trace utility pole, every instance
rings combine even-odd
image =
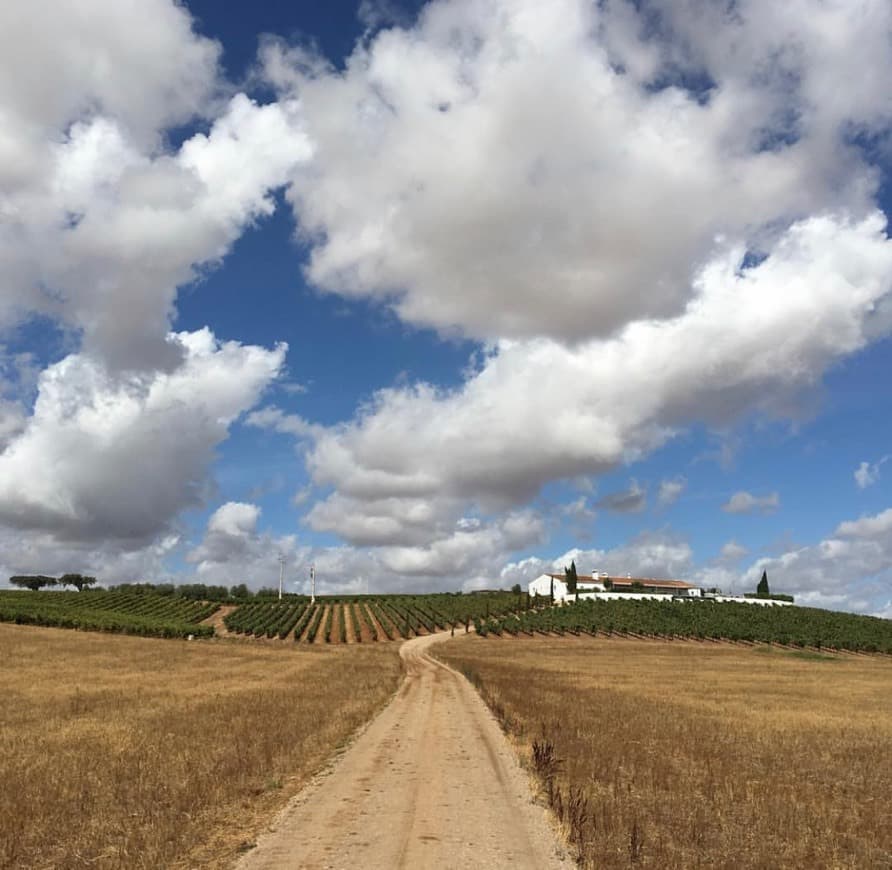
[[[278,558],[280,567],[280,571],[278,591],[278,598],[281,602],[283,595],[283,588],[284,574],[285,558],[284,554],[280,554]]]
[[[311,591],[311,605],[315,604],[315,566],[311,564],[310,569]]]

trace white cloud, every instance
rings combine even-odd
[[[47,145],[39,179],[16,190],[2,202],[6,220],[0,222],[0,325],[10,325],[37,312],[83,334],[83,350],[122,370],[176,365],[172,347],[166,340],[178,287],[196,278],[199,265],[216,263],[249,223],[274,211],[270,191],[283,184],[292,165],[309,154],[309,146],[298,125],[294,103],[258,106],[240,94],[230,101],[207,135],[198,134],[184,143],[179,153],[154,155],[139,148],[118,119],[96,116],[77,121],[55,135],[56,142]]]
[[[278,433],[291,435],[300,440],[307,439],[321,434],[325,430],[321,426],[310,423],[298,415],[286,413],[276,406],[267,406],[249,414],[246,420],[246,424],[257,428],[269,429]]]
[[[736,255],[706,264],[697,280],[698,296],[679,317],[668,321],[633,323],[615,337],[569,348],[549,340],[500,343],[460,388],[446,392],[423,384],[381,390],[353,421],[324,431],[308,454],[308,468],[317,485],[335,487],[338,499],[351,498],[350,523],[363,508],[382,499],[437,499],[481,506],[485,512],[525,504],[549,480],[602,473],[650,452],[692,421],[727,424],[747,413],[795,414],[797,395],[814,387],[831,364],[889,330],[884,299],[892,284],[892,244],[885,237],[883,220],[878,215],[857,226],[828,217],[812,219],[794,228],[763,263],[738,275]]]
[[[217,509],[208,520],[206,532],[200,544],[187,553],[186,561],[195,565],[196,581],[229,586],[244,583],[250,588],[273,587],[277,585],[279,576],[279,557],[283,555],[288,563],[290,577],[294,562],[302,556],[294,535],[277,536],[258,531],[257,524],[262,511],[256,504],[237,502],[227,502]],[[295,591],[289,587],[286,591]]]
[[[768,0],[743,0],[731,15],[715,4],[659,3],[656,16],[630,3],[593,4],[576,0],[445,0],[427,5],[413,27],[392,27],[359,44],[342,71],[271,39],[261,49],[269,76],[284,92],[298,94],[315,149],[313,160],[298,166],[289,196],[305,233],[315,246],[307,274],[317,285],[332,292],[386,301],[406,321],[486,339],[551,337],[572,342],[607,336],[633,320],[677,316],[691,297],[700,266],[714,255],[717,236],[751,249],[769,251],[796,220],[831,211],[862,219],[870,212],[878,178],[857,149],[846,144],[853,129],[873,130],[889,120],[892,101],[880,82],[892,77],[892,13],[884,0],[863,0],[856,15],[809,0],[778,6]],[[709,93],[684,89],[684,80],[710,80]]]
[[[682,475],[671,479],[665,479],[660,482],[658,493],[658,501],[661,506],[668,506],[675,503],[687,487],[687,481]]]
[[[628,489],[616,491],[606,494],[598,500],[597,505],[613,512],[620,513],[635,513],[642,512],[647,506],[647,494],[646,489],[640,486],[633,478]]]
[[[451,537],[430,548],[393,547],[313,547],[299,543],[295,535],[274,535],[257,527],[261,511],[257,505],[230,502],[221,506],[210,518],[202,541],[187,554],[187,561],[194,565],[198,582],[230,585],[244,582],[250,587],[275,586],[278,580],[278,554],[286,557],[286,589],[309,594],[308,568],[312,564],[316,568],[317,594],[404,591],[409,585],[416,591],[434,591],[445,588],[499,588],[498,566],[504,563],[510,551],[540,539],[541,523],[535,515],[525,512],[504,518],[499,524],[489,527],[473,522],[459,524]]]
[[[507,563],[500,571],[501,585],[505,587],[518,583],[524,584],[545,571],[561,571],[574,560],[579,574],[590,574],[595,571],[609,573],[616,577],[630,574],[635,577],[683,578],[691,571],[693,553],[688,543],[665,533],[643,532],[626,544],[607,550],[574,548],[553,559],[534,557]]]
[[[192,333],[175,333],[168,338],[184,361],[172,371],[120,378],[87,355],[73,354],[46,369],[40,376],[33,414],[0,454],[0,521],[14,528],[48,533],[63,541],[128,543],[138,548],[169,529],[180,510],[199,504],[204,496],[215,447],[226,438],[230,424],[255,403],[283,364],[286,346],[271,350],[231,342],[219,343],[207,329]]]
[[[577,499],[561,506],[559,510],[562,515],[578,522],[589,522],[594,520],[597,515],[596,511],[589,507],[587,501],[586,496],[582,495]]]
[[[864,489],[876,483],[880,477],[880,470],[883,464],[889,460],[890,456],[884,456],[878,461],[872,464],[863,460],[855,471],[853,475],[859,489]]]
[[[170,0],[85,0],[63,4],[50,0],[6,0],[0,8],[0,112],[6,117],[0,128],[0,179],[6,172],[20,182],[31,164],[21,138],[30,134],[40,150],[49,135],[88,115],[116,116],[137,140],[149,146],[158,145],[158,130],[209,112],[218,90],[219,44],[193,32],[191,16],[185,7]]]
[[[761,496],[756,496],[746,491],[738,491],[722,506],[722,510],[728,513],[737,514],[772,513],[779,507],[780,499],[776,492]]]
[[[853,130],[882,130],[892,117],[890,96],[863,64],[892,73],[887,46],[892,20],[887,4],[865,0],[857,17],[805,0],[779,9],[765,0],[748,0],[733,16],[709,5],[698,15],[686,4],[661,4],[657,18],[629,3],[443,0],[425,7],[416,23],[379,31],[360,43],[341,71],[306,51],[267,39],[260,52],[268,76],[283,95],[296,98],[314,152],[293,168],[289,199],[312,250],[307,276],[324,290],[390,304],[404,321],[485,340],[487,348],[454,391],[417,383],[381,390],[350,422],[315,433],[307,464],[315,485],[335,492],[308,514],[311,525],[365,545],[428,547],[451,541],[457,516],[479,513],[489,522],[528,503],[548,481],[596,476],[644,456],[693,422],[727,428],[751,413],[792,417],[832,364],[889,332],[892,247],[875,200],[879,175],[867,155],[850,143]],[[665,481],[657,497],[664,506],[679,496],[682,480]],[[431,521],[417,522],[417,503],[442,502]]]
[[[738,561],[748,554],[750,550],[732,539],[723,545],[720,552],[720,559],[725,562],[734,562]]]
[[[767,571],[770,587],[774,591],[794,594],[799,604],[875,613],[889,607],[892,578],[892,507],[878,514],[840,523],[833,535],[814,545],[792,549],[778,556],[759,559],[743,574],[742,587],[753,590],[763,571]]]

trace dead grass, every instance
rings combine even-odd
[[[532,768],[534,742],[541,782],[583,867],[736,868],[892,868],[892,826],[888,802],[892,789],[892,661],[885,657],[839,656],[806,657],[775,649],[611,639],[464,639],[449,642],[435,653],[472,677]]]
[[[319,648],[154,640],[0,624],[0,854],[0,866],[30,868],[144,868],[229,866],[271,815],[389,698],[399,682],[400,666],[395,646]]]

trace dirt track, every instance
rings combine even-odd
[[[400,649],[408,674],[396,697],[328,771],[297,796],[255,848],[238,863],[239,870],[293,870],[414,868],[467,867],[543,870],[572,867],[549,827],[544,808],[533,803],[528,781],[489,711],[463,677],[427,655],[427,649],[447,635],[433,635],[407,641]]]

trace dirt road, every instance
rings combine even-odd
[[[291,802],[274,826],[240,862],[237,870],[315,870],[467,867],[542,870],[575,866],[563,853],[548,824],[545,810],[533,802],[527,779],[491,714],[465,679],[426,654],[429,647],[445,636],[435,635],[408,640],[400,650],[408,674],[396,697],[325,775],[321,776]]]

